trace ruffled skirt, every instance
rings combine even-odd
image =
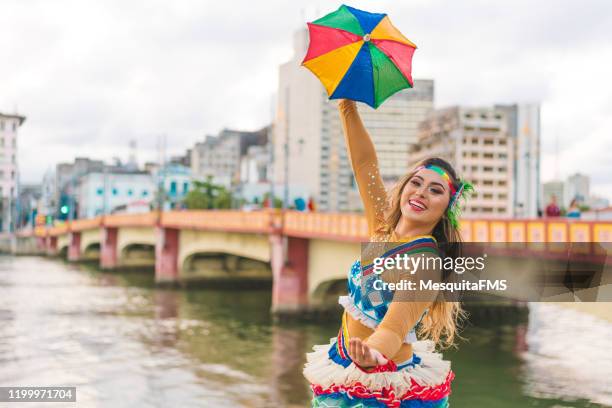
[[[454,375],[450,368],[450,362],[443,360],[441,354],[435,352],[433,341],[420,341],[413,344],[414,355],[412,361],[398,365],[397,371],[387,372],[366,373],[356,366],[347,355],[345,347],[338,347],[338,338],[332,338],[329,344],[314,346],[313,352],[307,354],[307,362],[304,369],[304,375],[310,383],[313,393],[312,407],[348,407],[439,408],[448,407],[448,398]]]

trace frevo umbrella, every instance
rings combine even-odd
[[[316,75],[324,86],[330,99],[345,98],[363,102],[376,109],[390,96],[402,89],[414,87],[411,73],[412,59],[416,46],[395,28],[386,14],[370,13],[343,5],[338,10],[308,24],[310,41],[308,50],[302,64]]]

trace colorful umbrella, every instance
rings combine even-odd
[[[338,10],[308,24],[310,39],[309,49],[302,64],[316,75],[325,87],[330,99],[346,98],[363,102],[374,108],[378,107],[388,98],[399,90],[413,87],[411,73],[412,59],[416,46],[395,28],[386,14],[370,13],[343,5]]]

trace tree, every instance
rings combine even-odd
[[[268,202],[269,206],[270,204],[272,208],[280,209],[283,205],[283,201],[279,198],[275,196],[271,203],[269,201],[271,195],[269,192],[265,192],[267,193],[264,193],[262,201],[265,203]]]
[[[231,208],[232,196],[230,192],[223,186],[214,184],[211,176],[208,176],[206,181],[194,181],[192,188],[185,197],[183,201],[188,209],[227,209]]]

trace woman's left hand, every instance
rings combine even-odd
[[[371,347],[359,338],[354,337],[349,340],[349,350],[348,348],[349,355],[354,362],[358,365],[365,368],[388,364],[388,360],[377,350]]]

